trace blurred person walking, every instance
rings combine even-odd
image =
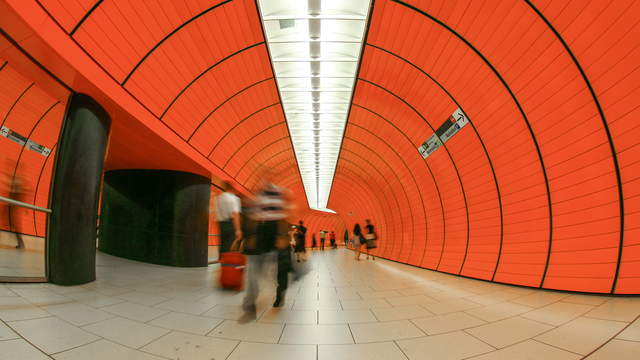
[[[314,251],[317,246],[316,234],[314,232],[312,235],[312,248]]]
[[[222,185],[223,192],[216,197],[216,217],[219,225],[221,242],[220,251],[219,250],[220,255],[227,252],[231,251],[231,246],[235,241],[239,241],[242,237],[241,210],[241,201],[239,197],[232,192],[232,185],[228,182],[224,181]]]
[[[360,260],[361,248],[361,247],[364,243],[364,240],[362,236],[362,231],[360,226],[359,223],[356,223],[353,230],[353,238],[354,236],[353,242],[355,250],[356,256],[355,254],[355,258],[358,262]]]
[[[366,241],[367,257],[368,260],[370,255],[373,261],[376,258],[370,253],[373,249],[377,248],[377,235],[375,231],[374,225],[372,225],[370,219],[365,219],[367,225],[365,226],[366,230],[365,237]]]
[[[330,243],[332,248],[335,249],[337,248],[336,243],[336,236],[334,231],[331,231],[329,235]]]
[[[295,247],[296,261],[298,262],[302,261],[306,261],[305,253],[306,253],[305,247],[306,237],[307,228],[303,226],[304,222],[300,219],[295,236]]]
[[[256,319],[256,300],[259,294],[259,288],[258,281],[265,268],[266,264],[275,257],[278,261],[278,284],[276,298],[274,306],[281,306],[284,300],[285,292],[288,285],[288,273],[291,269],[291,261],[289,239],[290,226],[287,220],[290,214],[291,207],[290,194],[289,190],[273,183],[271,170],[268,170],[261,180],[262,184],[260,189],[256,194],[253,206],[249,216],[255,223],[255,235],[245,238],[244,251],[248,258],[247,279],[247,286],[243,306],[244,314],[239,320],[242,324]]]
[[[4,180],[3,188],[6,192],[9,198],[21,202],[25,202],[26,191],[22,177],[18,176],[16,173],[17,164],[14,164],[10,159],[6,159],[4,167],[5,171],[3,176]],[[6,212],[8,223],[8,231],[15,234],[17,243],[15,247],[18,249],[25,248],[24,241],[22,237],[22,225],[19,212],[20,212],[20,207],[7,203],[3,203]]]
[[[324,247],[325,241],[326,232],[323,230],[322,230],[318,233],[320,233],[320,250],[324,251]]]

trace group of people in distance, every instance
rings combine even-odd
[[[246,282],[246,289],[243,305],[244,314],[238,321],[247,322],[256,319],[256,300],[259,292],[258,281],[268,263],[273,262],[277,263],[277,284],[276,297],[273,306],[278,308],[283,305],[288,284],[289,273],[293,273],[294,280],[305,274],[293,266],[291,253],[293,249],[297,263],[306,261],[305,247],[307,229],[301,219],[293,226],[293,202],[289,190],[273,183],[273,174],[269,171],[262,177],[258,192],[254,194],[252,199],[244,198],[247,206],[243,207],[241,199],[233,193],[231,185],[225,181],[222,186],[223,193],[216,197],[216,216],[219,223],[221,244],[220,249],[221,259],[228,251],[240,251],[247,255]],[[364,235],[357,223],[354,229],[354,238],[356,243],[357,257],[359,261],[362,245],[367,247],[367,258],[374,256],[369,253],[375,246],[376,237],[373,225],[367,218]],[[324,251],[324,245],[327,233],[332,247],[337,248],[335,231],[320,230],[320,249]],[[316,242],[314,233],[312,243],[315,248]]]

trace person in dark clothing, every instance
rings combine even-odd
[[[297,262],[306,261],[305,254],[305,248],[306,236],[307,228],[303,226],[303,222],[304,221],[300,220],[296,230],[295,237],[295,250],[296,258]]]
[[[332,248],[335,249],[337,247],[336,244],[336,239],[335,232],[333,231],[331,231],[329,235],[330,243]]]
[[[324,251],[324,247],[325,241],[326,232],[323,230],[321,230],[320,233],[320,250]]]
[[[317,246],[316,234],[314,232],[312,235],[312,249],[315,249]]]
[[[376,243],[377,239],[377,235],[376,235],[374,227],[369,219],[366,219],[366,234],[365,234],[367,254],[367,258],[368,260],[370,255],[373,261],[375,258],[371,253],[371,251],[377,247]]]
[[[7,159],[4,166],[7,172],[5,178],[6,186],[9,198],[17,201],[24,202],[28,199],[25,198],[26,193],[23,179],[16,172],[17,163],[15,164],[9,159]],[[16,249],[21,249],[25,247],[23,238],[22,237],[22,220],[20,214],[20,207],[7,203],[0,203],[0,205],[4,205],[8,219],[9,227],[9,231],[14,233],[16,238]],[[24,171],[24,166],[21,167]],[[0,189],[1,191],[5,189]]]
[[[364,243],[364,239],[362,236],[362,232],[359,223],[356,223],[353,230],[354,240],[355,253],[356,253],[355,259],[358,261],[360,260],[361,247]]]

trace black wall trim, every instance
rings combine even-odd
[[[276,157],[283,153],[287,151],[294,151],[290,148],[285,149],[273,154],[262,163],[265,164]],[[262,148],[262,150],[266,152],[266,149],[272,146],[278,142],[284,140],[282,139],[287,139],[287,137],[283,137],[271,143]],[[234,178],[241,173],[244,168],[251,162],[249,160],[242,165],[236,173],[234,177]],[[248,183],[248,180],[252,177],[254,173],[257,169],[257,166],[256,168],[252,170],[245,180],[247,180],[244,182]]]
[[[15,107],[20,101],[23,97],[35,84],[34,82],[30,83],[16,99],[7,112],[0,126],[3,126]]]
[[[1,72],[8,63],[8,61],[6,61],[0,66],[0,70]]]
[[[25,56],[51,77],[62,86],[70,92],[74,91],[72,88],[50,71],[43,65],[32,56],[16,41],[6,32],[0,27],[0,33],[14,46]]]
[[[446,144],[442,146],[447,153],[449,157],[457,176],[460,185],[464,203],[467,224],[466,231],[467,232],[466,239],[466,246],[468,246],[470,229],[469,219],[468,204],[464,187],[459,171],[455,162],[452,157],[450,152]],[[363,78],[358,78],[359,80],[379,88],[399,100],[407,106],[427,124],[432,131],[435,132],[435,130],[422,114],[409,103],[401,97],[396,94],[390,90],[383,86]],[[438,269],[444,253],[444,243],[443,248],[441,253],[441,257],[438,266]]]
[[[47,157],[40,170],[36,184],[35,190],[34,201],[33,203],[35,204],[39,188],[44,171],[46,168],[47,164],[56,152],[57,146],[57,142],[52,148],[50,156]],[[33,211],[33,215],[35,227],[35,233],[38,237],[37,220],[37,212]],[[50,196],[50,190],[47,196],[49,202]],[[54,174],[54,169],[52,169],[52,179]],[[45,226],[45,233],[46,235],[46,224]]]
[[[355,106],[369,112],[383,120],[393,127],[406,139],[410,145],[411,141],[407,135],[402,131],[391,121],[387,119],[380,114],[366,107],[353,102],[352,106]],[[420,201],[426,224],[428,218],[424,203],[424,199],[422,195],[422,191],[413,173],[402,157],[400,157],[407,168],[411,176],[420,196]],[[440,202],[443,221],[443,229],[445,226],[444,207],[442,201],[442,197],[434,175],[428,164],[423,161],[423,163],[431,176],[436,188]],[[429,242],[428,235],[428,229],[425,234],[425,246],[420,263],[421,265]],[[443,246],[446,235],[446,231],[443,235]],[[413,253],[413,247],[411,251]]]
[[[539,159],[547,192],[547,200],[549,212],[549,242],[547,258],[544,271],[542,275],[539,287],[543,287],[546,274],[548,269],[553,238],[553,213],[548,176],[540,148],[528,118],[517,98],[505,80],[489,60],[465,38],[443,22],[426,12],[412,5],[406,3],[400,0],[390,0],[396,3],[416,12],[430,19],[450,32],[464,43],[480,57],[496,76],[510,95],[518,109],[529,131]],[[495,273],[492,279],[492,282],[495,278]]]
[[[496,263],[493,273],[494,278],[500,262],[503,243],[504,223],[503,212],[503,208],[500,190],[493,163],[483,140],[468,113],[452,94],[444,86],[428,73],[410,61],[391,51],[386,49],[369,43],[367,45],[393,56],[403,61],[422,73],[434,82],[468,117],[470,123],[483,149],[490,167],[496,188],[497,197],[499,205],[500,221],[500,237],[498,257]],[[459,274],[462,274],[466,262],[468,247],[468,243],[465,251],[465,255]]]
[[[174,98],[165,109],[160,116],[162,119],[164,116],[182,94],[192,85],[199,79],[211,70],[222,63],[245,51],[253,48],[260,45],[264,44],[264,42],[259,42],[254,44],[253,44],[246,47],[238,50],[233,53],[226,56],[217,62],[210,66],[202,72],[187,84]]]
[[[222,106],[238,95],[249,89],[266,81],[274,79],[273,76],[265,79],[258,81],[245,87],[224,100],[223,102],[219,104],[212,110],[208,113],[193,131],[188,138],[186,142],[190,141],[193,136],[212,114],[214,113]]]
[[[613,164],[615,169],[618,191],[618,199],[620,206],[620,235],[618,256],[616,268],[610,293],[612,294],[615,292],[619,275],[624,242],[624,230],[625,222],[624,199],[623,189],[619,164],[616,148],[602,107],[590,81],[586,73],[577,58],[561,35],[551,23],[535,6],[530,0],[524,0],[532,9],[547,25],[561,43],[571,58],[576,67],[580,73],[593,99],[594,103],[597,108],[600,117],[607,137],[612,155]]]
[[[253,112],[246,117],[242,119],[231,127],[230,129],[226,131],[222,137],[218,140],[212,149],[209,153],[207,157],[210,157],[217,148],[222,141],[229,135],[241,124],[250,119],[255,115],[263,111],[280,104],[280,102],[275,102],[277,103],[270,104],[259,109]]]
[[[98,0],[91,8],[80,20],[74,27],[69,34],[72,35],[75,33],[84,22],[93,12],[93,11],[97,9],[99,5],[104,1],[102,0]]]
[[[233,0],[226,0],[211,7],[205,10],[183,23],[178,27],[168,34],[157,43],[144,55],[132,69],[121,83],[122,86],[127,82],[132,75],[137,69],[146,59],[152,53],[169,38],[187,25],[204,15],[213,10],[219,7],[232,1]]]
[[[259,136],[267,131],[277,127],[284,124],[286,127],[286,121],[283,121],[276,123],[269,126],[265,128],[259,132],[255,134],[249,139],[244,143],[237,148],[229,157],[225,163],[222,167],[223,169],[226,168],[230,161],[236,156],[238,152],[246,146],[250,141],[255,139]]]
[[[378,157],[394,175],[398,182],[398,183],[402,183],[398,175],[384,158],[380,156],[372,149],[368,145],[345,134],[345,138],[358,144],[368,150],[372,154],[378,155]],[[399,153],[384,140],[366,128],[351,121],[349,125],[362,129],[384,143],[402,162],[402,163],[410,174],[411,170]],[[411,224],[412,238],[415,238],[415,231],[413,210],[410,205],[409,197],[404,188],[402,190],[408,207],[411,220]],[[402,253],[402,246],[404,242],[404,236],[400,240],[398,254]],[[395,240],[392,244],[391,254],[394,253],[395,245]],[[405,228],[401,216],[401,229]],[[365,160],[369,165],[375,168],[369,161]],[[396,197],[396,201],[400,210],[399,202]],[[347,151],[356,154],[358,153],[344,149]],[[358,157],[363,158],[359,154]],[[365,178],[363,182],[367,182]],[[413,241],[411,241],[412,245],[413,247]],[[418,191],[420,193],[419,188]]]

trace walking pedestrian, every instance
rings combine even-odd
[[[231,191],[232,189],[231,184],[225,181],[222,185],[223,192],[216,197],[216,217],[219,225],[221,244],[219,253],[222,254],[230,251],[232,243],[235,241],[239,241],[242,237],[242,230],[240,217],[241,211],[241,203],[240,198]]]
[[[373,261],[375,258],[371,252],[373,249],[377,248],[377,235],[375,231],[374,225],[372,225],[370,220],[366,218],[366,232],[365,236],[366,242],[367,258],[368,260],[370,255]]]
[[[353,241],[355,249],[355,253],[356,253],[355,258],[358,262],[360,260],[361,248],[364,243],[364,239],[362,237],[362,231],[360,226],[359,223],[356,223],[353,230],[353,235],[354,239]]]

